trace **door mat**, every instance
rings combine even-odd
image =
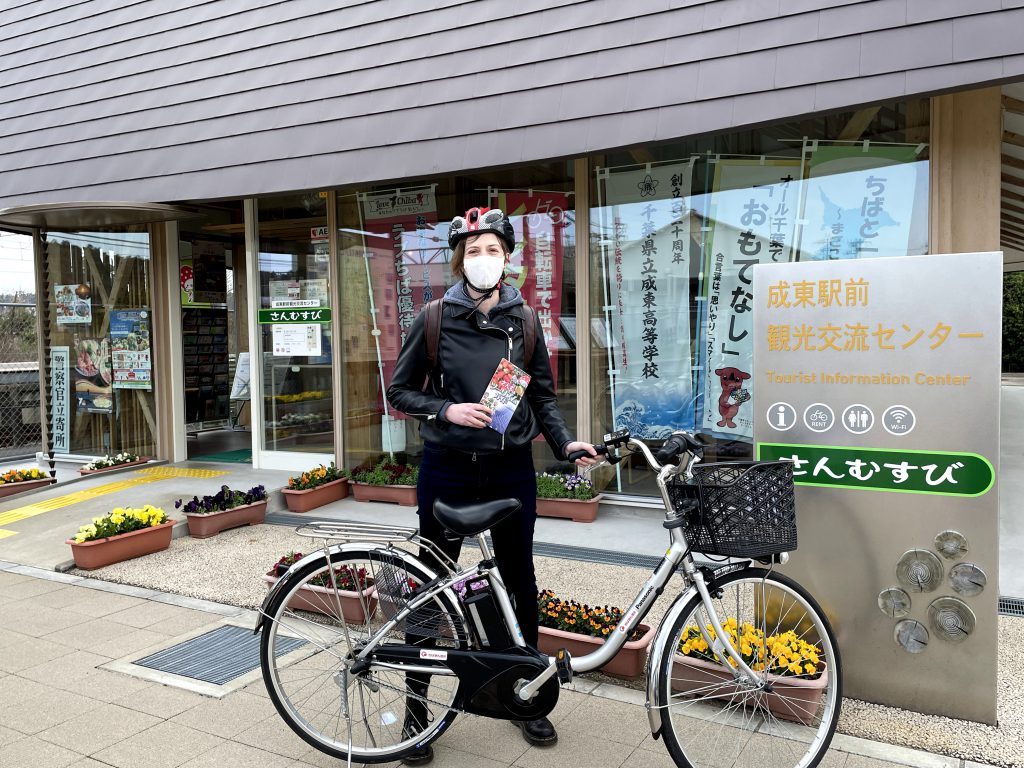
[[[238,449],[236,450],[189,457],[188,461],[211,462],[248,463],[252,462],[252,449]]]

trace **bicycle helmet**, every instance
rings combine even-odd
[[[475,207],[468,210],[464,216],[456,216],[451,223],[448,236],[449,248],[454,249],[459,242],[470,236],[480,234],[484,232],[493,232],[505,243],[510,253],[515,249],[515,236],[513,228],[508,218],[501,210],[496,208]]]

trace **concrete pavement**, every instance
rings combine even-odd
[[[227,623],[252,626],[252,613],[235,607],[83,578],[0,561],[0,610],[5,618],[0,626],[0,766],[7,768],[177,768],[340,766],[344,763],[315,751],[290,731],[277,715],[259,678],[218,699],[109,669],[117,660],[138,659],[154,649]],[[587,766],[591,768],[669,768],[673,765],[661,743],[651,740],[641,694],[631,689],[579,679],[574,690],[564,690],[552,717],[560,734],[559,744],[550,748],[530,747],[510,723],[463,716],[435,745],[435,765],[445,768],[534,768]],[[979,764],[840,735],[822,764],[830,768],[887,768],[891,766],[919,766],[923,768],[973,768]]]

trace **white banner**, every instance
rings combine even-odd
[[[926,253],[927,233],[925,225],[914,238],[914,212],[918,174],[927,173],[927,163],[917,163],[917,146],[867,146],[857,144],[817,147],[809,156],[799,261],[829,260]],[[919,217],[924,225],[927,217]]]
[[[611,300],[604,313],[613,338],[609,371],[614,422],[617,428],[629,428],[635,437],[664,438],[674,429],[693,428],[692,367],[690,341],[690,314],[691,214],[690,198],[693,160],[644,169],[604,172],[607,198],[600,211],[605,239],[604,255]]]
[[[711,229],[704,268],[705,293],[701,385],[703,401],[699,430],[751,440],[753,432],[751,393],[753,337],[753,266],[758,263],[787,262],[792,259],[795,224],[799,198],[800,161],[795,159],[721,159],[716,162],[709,225]]]
[[[52,413],[51,434],[51,446],[54,453],[70,453],[70,418],[71,414],[70,393],[70,350],[68,346],[52,346],[50,350],[51,376],[51,409]]]

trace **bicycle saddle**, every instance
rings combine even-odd
[[[521,509],[521,503],[518,499],[509,498],[486,502],[460,505],[451,505],[439,500],[435,500],[433,511],[435,518],[447,529],[459,536],[474,536],[490,528]]]

